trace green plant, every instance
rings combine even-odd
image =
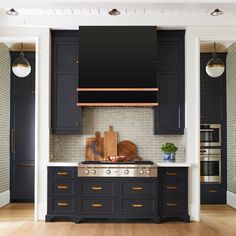
[[[161,148],[161,150],[165,153],[174,153],[179,149],[174,145],[176,144],[170,143],[165,143],[167,144],[163,144]]]

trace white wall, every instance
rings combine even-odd
[[[47,189],[47,173],[46,164],[49,158],[49,127],[50,115],[49,110],[50,98],[49,94],[50,82],[50,36],[48,28],[40,28],[35,29],[14,27],[10,27],[6,28],[0,28],[0,41],[27,41],[34,40],[36,43],[36,161],[37,165],[36,174],[36,186],[37,190],[35,195],[37,213],[36,218],[43,221],[46,213]],[[208,40],[236,40],[236,32],[235,28],[187,28],[186,33],[186,118],[188,134],[187,147],[187,158],[192,164],[189,173],[189,192],[190,214],[192,220],[199,220],[200,214],[200,170],[199,165],[200,161],[199,156],[199,122],[200,107],[199,103],[200,99],[199,64],[199,39]]]

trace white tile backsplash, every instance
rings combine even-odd
[[[161,149],[161,145],[166,142],[173,142],[178,146],[178,150],[176,153],[176,159],[183,162],[186,158],[186,140],[187,134],[185,129],[185,135],[154,135],[154,112],[152,108],[121,107],[89,107],[83,109],[83,134],[79,135],[51,135],[51,159],[54,161],[82,161],[85,157],[85,138],[94,136],[95,131],[100,131],[103,137],[104,131],[108,131],[109,125],[113,126],[113,129],[118,132],[118,142],[125,140],[129,140],[133,142],[137,145],[139,156],[146,160],[160,161],[163,155]]]

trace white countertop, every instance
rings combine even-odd
[[[77,167],[78,166],[78,162],[48,162],[47,166],[57,167],[55,166],[64,167],[71,167],[76,166]]]
[[[187,162],[177,162],[179,161],[174,162],[160,161],[161,162],[157,162],[157,166],[160,167],[190,167],[191,165],[191,163]]]

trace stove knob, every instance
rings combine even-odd
[[[93,174],[97,173],[95,172],[97,171],[93,169],[91,172]]]
[[[86,173],[84,174],[89,174],[89,170],[86,169],[84,172]]]
[[[140,173],[141,175],[144,174],[144,170],[140,170]]]
[[[111,172],[111,170],[107,169],[106,172],[106,174],[110,174]]]
[[[127,168],[124,172],[126,175],[129,174],[129,170]]]
[[[146,173],[148,175],[150,175],[151,171],[150,173],[150,170],[147,170]]]

